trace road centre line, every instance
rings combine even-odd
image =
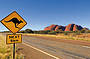
[[[32,46],[25,43],[22,43],[25,45],[30,47],[34,49],[47,55],[56,59],[61,59],[57,57],[50,54],[39,49]]]

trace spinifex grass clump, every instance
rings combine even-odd
[[[0,35],[0,59],[12,59],[12,52],[13,54],[12,50],[13,48],[12,49],[12,44],[6,44],[6,42],[4,41],[6,41],[4,36]],[[22,57],[24,56],[20,54],[19,56],[16,52],[16,59],[25,59]]]
[[[6,59],[7,56],[9,56],[8,59],[11,55],[11,45],[6,45],[5,41],[5,37],[1,35],[0,36],[0,59]]]

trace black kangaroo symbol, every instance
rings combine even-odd
[[[14,23],[16,28],[19,28],[17,26],[21,23],[22,23],[24,22],[20,20],[20,21],[16,18],[12,18],[11,20],[7,21],[4,22],[13,22]]]

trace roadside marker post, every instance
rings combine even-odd
[[[22,43],[22,34],[16,34],[19,30],[20,32],[20,28],[21,29],[28,23],[15,11],[13,12],[7,16],[3,19],[1,21],[2,24],[14,34],[7,34],[6,37],[6,44],[13,44],[13,59],[15,59],[15,43]]]

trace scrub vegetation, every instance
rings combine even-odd
[[[50,30],[44,31],[33,31],[30,29],[29,28],[27,32],[27,28],[26,30],[23,31],[25,32],[20,31],[20,33],[23,33],[25,35],[29,35],[40,36],[53,37],[60,39],[64,39],[73,40],[81,40],[90,41],[90,30],[87,30],[83,29],[80,31],[60,31],[62,30],[56,31],[48,31]]]
[[[13,52],[12,44],[6,44],[6,39],[5,41],[6,38],[4,36],[0,35],[0,59],[12,59],[12,52],[13,54],[12,50]],[[24,59],[24,58],[23,54],[19,53],[20,54],[16,53],[16,59]],[[16,52],[18,49],[19,48],[16,48]]]

